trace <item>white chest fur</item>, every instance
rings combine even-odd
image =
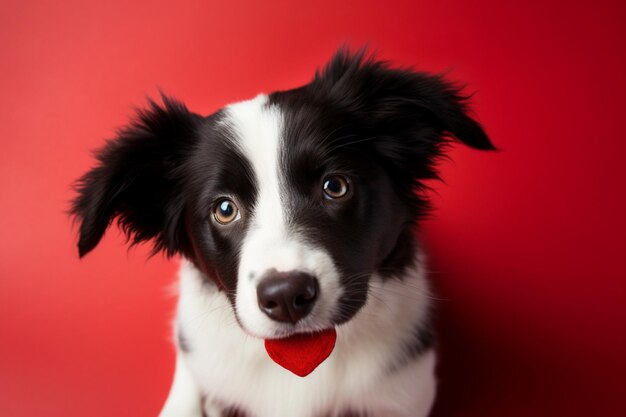
[[[331,356],[305,379],[294,375],[275,364],[266,354],[262,340],[251,337],[244,333],[236,321],[232,308],[224,294],[204,282],[201,273],[186,261],[180,271],[180,299],[176,322],[190,347],[187,353],[179,352],[179,367],[186,366],[185,373],[178,369],[176,379],[191,378],[196,386],[183,389],[175,385],[190,385],[190,381],[175,381],[168,401],[161,415],[178,415],[175,410],[195,410],[189,404],[176,406],[178,402],[189,401],[189,392],[196,392],[204,398],[207,409],[216,410],[222,405],[235,406],[244,411],[251,417],[311,417],[340,415],[344,410],[363,411],[376,416],[426,416],[431,407],[435,392],[434,368],[435,356],[432,350],[404,361],[399,369],[390,369],[404,356],[403,347],[414,335],[415,326],[426,319],[429,298],[427,286],[420,268],[401,280],[372,280],[369,299],[366,305],[352,320],[338,328],[337,344]]]

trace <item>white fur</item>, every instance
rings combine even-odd
[[[184,359],[179,354],[176,363],[176,367],[172,386],[168,397],[159,416],[202,416],[202,405],[200,401],[201,395],[198,385],[193,376],[189,371]]]
[[[435,392],[434,368],[435,356],[433,350],[411,359],[400,370],[391,371],[394,361],[403,358],[402,345],[413,338],[414,325],[425,320],[428,307],[428,290],[421,266],[410,272],[400,280],[382,280],[374,278],[367,303],[353,319],[338,328],[337,344],[331,356],[306,378],[299,378],[272,362],[265,351],[262,340],[247,335],[237,323],[228,299],[215,288],[207,287],[202,274],[189,263],[185,261],[180,272],[180,295],[177,320],[184,332],[190,347],[190,353],[179,352],[178,361],[185,363],[190,373],[177,371],[168,405],[160,417],[200,417],[202,414],[181,414],[169,410],[193,410],[189,396],[179,395],[179,386],[188,386],[191,374],[198,388],[190,391],[202,393],[206,398],[205,409],[207,413],[223,405],[238,406],[251,417],[308,417],[333,416],[349,409],[365,411],[376,417],[426,417],[431,407]],[[207,414],[211,417],[219,417],[219,414]],[[194,402],[200,403],[201,399],[197,397]]]
[[[323,249],[310,246],[288,227],[287,196],[281,185],[281,179],[286,175],[281,172],[280,153],[283,114],[275,107],[267,107],[267,96],[259,95],[255,99],[234,104],[226,108],[227,122],[236,135],[238,146],[251,163],[258,185],[258,198],[251,216],[249,230],[242,245],[238,276],[236,306],[239,319],[248,333],[261,338],[273,338],[284,336],[287,331],[294,331],[293,326],[271,320],[258,307],[256,289],[265,272],[271,269],[279,271],[300,271],[310,273],[318,279],[320,289],[314,310],[298,323],[295,331],[303,332],[323,329],[331,326],[331,319],[336,313],[338,300],[341,295],[338,274],[331,257]]]

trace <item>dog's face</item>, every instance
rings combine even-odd
[[[392,178],[373,157],[367,137],[345,118],[311,102],[302,92],[288,92],[265,96],[228,106],[200,129],[200,136],[211,139],[202,141],[190,159],[190,191],[192,209],[188,214],[188,232],[195,263],[224,288],[234,306],[240,323],[251,334],[265,338],[331,327],[352,317],[366,300],[369,275],[378,270],[400,270],[409,259],[390,259],[402,233],[410,234],[413,214],[395,190]]]
[[[467,116],[459,91],[439,78],[419,73],[389,69],[384,65],[342,52],[307,86],[231,105],[205,118],[189,112],[184,106],[165,98],[163,107],[151,103],[150,109],[141,112],[137,121],[125,129],[99,153],[100,164],[81,179],[72,211],[82,220],[79,245],[81,257],[95,247],[112,219],[117,218],[135,244],[153,238],[156,250],[185,256],[228,297],[242,329],[256,337],[273,338],[328,328],[351,319],[367,301],[369,281],[374,274],[391,279],[402,275],[403,270],[412,264],[415,251],[414,226],[427,208],[420,181],[437,177],[432,166],[446,143],[446,134],[480,150],[493,148],[480,126]]]

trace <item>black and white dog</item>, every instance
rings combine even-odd
[[[422,417],[429,413],[435,394],[433,338],[429,316],[431,305],[423,255],[415,235],[416,223],[428,210],[423,180],[437,178],[435,164],[453,138],[476,149],[494,149],[480,125],[467,115],[466,99],[458,88],[437,76],[395,68],[366,56],[341,49],[308,85],[235,103],[205,117],[190,112],[183,104],[164,97],[162,106],[153,102],[98,153],[99,164],[80,179],[72,211],[80,223],[79,252],[82,257],[94,248],[115,218],[134,244],[152,239],[156,251],[183,257],[176,322],[177,360],[173,386],[160,416],[325,417],[329,416]],[[337,340],[333,354],[310,375],[301,379],[272,362],[263,347],[264,339],[272,339],[336,328]]]

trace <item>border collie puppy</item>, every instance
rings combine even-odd
[[[250,417],[423,417],[428,415],[436,390],[430,295],[422,252],[415,233],[417,223],[428,210],[424,181],[438,177],[434,165],[453,139],[480,150],[494,149],[480,125],[468,116],[466,99],[458,88],[438,76],[391,67],[360,52],[354,54],[342,48],[305,86],[232,104],[206,117],[193,113],[182,104],[163,96],[163,105],[153,102],[98,153],[98,164],[79,180],[72,210],[80,224],[79,253],[82,257],[94,248],[115,218],[133,244],[152,240],[155,252],[181,256],[180,296],[175,324],[177,357],[174,381],[161,417],[243,416]],[[327,335],[330,330],[336,337],[334,351],[309,376],[299,378],[269,358],[263,343],[303,335],[314,341],[317,334]]]

